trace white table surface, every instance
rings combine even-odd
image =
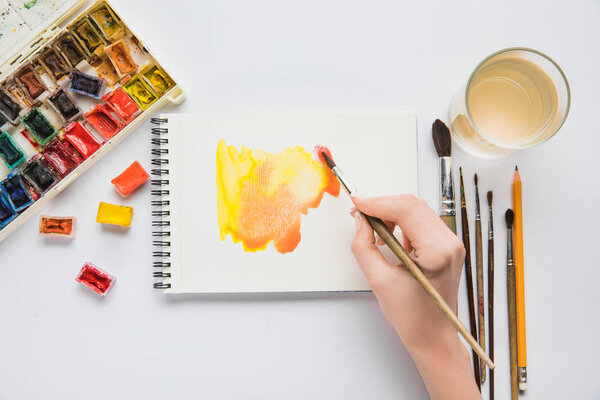
[[[418,114],[420,195],[436,208],[438,191],[437,158],[431,140],[431,124],[436,117],[446,118],[449,100],[479,60],[497,49],[519,45],[537,48],[552,56],[565,70],[573,92],[571,113],[561,133],[544,145],[498,161],[479,161],[455,149],[455,166],[463,165],[467,178],[467,196],[473,217],[472,173],[479,172],[481,193],[494,189],[496,228],[496,325],[497,399],[509,398],[505,270],[504,210],[510,205],[513,164],[518,163],[524,182],[526,287],[529,389],[524,399],[600,399],[600,382],[595,364],[600,354],[597,338],[600,327],[600,264],[597,259],[600,191],[597,180],[600,68],[598,47],[600,8],[599,0],[530,2],[511,0],[500,2],[462,1],[408,2],[351,0],[256,1],[185,1],[181,2],[113,0],[117,10],[187,90],[189,99],[175,111],[377,110],[415,110]],[[423,399],[428,397],[414,364],[370,293],[354,294],[227,296],[167,296],[152,289],[148,186],[124,202],[135,207],[133,227],[125,235],[107,231],[94,222],[98,201],[121,202],[109,180],[137,158],[149,169],[149,127],[148,123],[48,205],[43,213],[78,216],[78,238],[67,244],[48,242],[37,236],[37,218],[33,218],[0,245],[0,399],[303,399],[307,398],[374,399]],[[87,259],[115,274],[119,281],[107,298],[101,299],[73,281],[76,273]],[[464,286],[460,288],[461,319],[468,321]]]

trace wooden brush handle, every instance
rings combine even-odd
[[[456,216],[454,215],[443,215],[445,216],[439,216],[455,235],[457,233],[456,220]]]
[[[474,338],[467,330],[443,298],[412,259],[397,239],[381,219],[366,215],[365,216],[370,225],[379,236],[383,240],[396,256],[400,259],[415,278],[420,283],[427,293],[434,301],[445,315],[469,344],[486,363],[490,369],[495,368],[494,364]]]
[[[474,294],[473,277],[471,263],[470,240],[468,220],[465,202],[463,192],[461,192],[461,215],[463,244],[465,248],[465,270],[469,318],[471,333],[472,337],[478,337],[477,320],[475,308]],[[474,378],[480,391],[481,389],[480,369],[479,366],[480,364],[479,359],[475,351],[473,351],[473,358]]]
[[[514,264],[510,263],[507,266],[507,289],[508,311],[509,340],[510,368],[511,396],[511,400],[518,400],[518,384],[517,361],[517,335],[516,300],[516,292],[515,269]]]
[[[489,238],[488,241],[488,320],[489,348],[488,352],[491,360],[494,361],[494,242],[493,238]],[[489,387],[490,393],[489,400],[495,400],[495,382],[494,371],[490,369],[489,378]]]
[[[482,235],[481,220],[477,219],[475,223],[476,261],[477,294],[478,325],[478,337],[480,346],[485,347],[485,314],[484,287],[483,266]],[[480,375],[482,384],[486,381],[486,369],[484,364],[482,361],[480,364],[481,371]]]

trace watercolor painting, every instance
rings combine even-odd
[[[271,241],[276,251],[283,254],[293,252],[301,241],[301,223],[302,215],[307,215],[310,208],[317,208],[321,202],[325,193],[338,197],[340,190],[339,183],[329,168],[316,155],[300,146],[288,147],[275,155],[259,149],[250,149],[244,145],[239,152],[234,145],[227,145],[222,138],[217,144],[216,159],[217,208],[220,237],[223,242],[230,235],[234,243],[242,242],[243,247],[246,252],[265,250]]]

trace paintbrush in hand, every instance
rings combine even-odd
[[[476,257],[477,296],[478,322],[479,344],[485,349],[485,316],[484,312],[485,308],[484,295],[483,257],[482,244],[482,233],[480,207],[480,200],[478,188],[478,177],[476,173],[474,176],[475,190],[475,202],[476,206],[475,211],[475,235]],[[484,362],[480,362],[480,375],[482,385],[486,379],[486,371]]]
[[[432,134],[434,145],[438,155],[439,159],[440,187],[440,216],[449,228],[456,234],[456,212],[453,176],[451,162],[451,138],[449,129],[441,120],[436,119],[432,127]]]
[[[492,370],[494,366],[482,347],[478,344],[476,340],[467,330],[450,307],[424,274],[383,221],[379,218],[363,214],[366,219],[372,228],[406,267],[444,314],[474,350],[488,365]],[[326,163],[338,180],[343,188],[350,196],[354,195],[356,191],[333,160],[329,151],[325,148],[321,146],[320,156]]]
[[[505,215],[507,230],[507,296],[509,337],[509,341],[511,396],[511,400],[518,400],[518,389],[517,358],[517,332],[516,301],[516,291],[515,268],[513,250],[513,230],[514,214],[512,210],[508,209]]]
[[[464,183],[463,179],[462,168],[459,168],[460,178],[461,217],[462,235],[465,248],[465,268],[467,295],[471,335],[477,338],[477,324],[474,300],[474,296],[473,277],[471,264],[470,241],[467,210],[464,189]],[[481,387],[479,360],[476,353],[473,351],[473,363],[475,379],[479,390]]]
[[[489,337],[489,355],[491,360],[494,361],[494,239],[493,216],[492,204],[493,196],[492,190],[487,192],[487,197],[489,209],[488,234],[488,315]],[[495,383],[494,370],[490,370],[489,385],[490,400],[495,400]]]

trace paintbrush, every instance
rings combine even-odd
[[[489,337],[489,355],[491,360],[494,361],[494,240],[493,217],[493,212],[492,205],[493,195],[492,191],[487,191],[487,197],[489,209],[488,234],[488,315]],[[490,370],[489,388],[490,394],[489,399],[494,400],[495,396],[495,383],[494,370]]]
[[[436,119],[432,127],[432,135],[435,148],[439,157],[440,189],[440,216],[449,228],[456,234],[456,212],[453,176],[451,162],[451,138],[449,129],[441,120]]]
[[[516,309],[516,292],[515,269],[513,250],[513,228],[514,214],[512,210],[508,209],[505,214],[507,229],[507,290],[508,312],[509,341],[511,396],[512,400],[518,399],[517,354],[517,342]]]
[[[486,354],[485,351],[470,334],[443,298],[427,278],[424,274],[383,221],[379,218],[363,214],[369,224],[379,236],[406,267],[444,314],[474,350],[488,365],[492,370],[495,366]],[[357,193],[347,178],[333,160],[330,151],[321,146],[320,156],[326,163],[338,180],[346,192],[351,196]]]
[[[477,296],[478,320],[478,325],[479,329],[478,334],[479,344],[485,349],[485,316],[484,311],[485,309],[484,294],[483,259],[482,242],[482,233],[480,207],[480,198],[478,188],[478,175],[474,174],[475,190],[475,235],[476,257]],[[480,362],[481,372],[480,370],[481,383],[483,384],[486,379],[486,369],[484,363]]]
[[[470,242],[468,219],[464,189],[464,183],[463,179],[462,168],[459,168],[460,178],[461,217],[461,221],[463,242],[465,249],[465,269],[467,293],[471,335],[477,338],[477,325],[474,301],[474,296],[473,279],[471,263]],[[474,351],[473,354],[473,363],[475,380],[479,389],[480,389],[481,384],[479,362],[477,355]]]

